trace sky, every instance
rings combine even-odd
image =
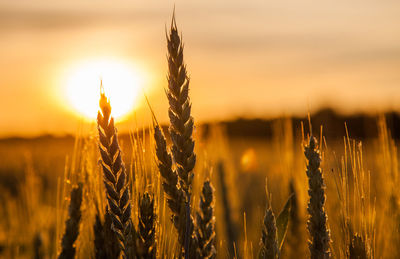
[[[343,112],[377,112],[389,109],[400,111],[400,2],[392,0],[373,1],[343,0],[330,1],[276,0],[255,1],[251,0],[155,1],[122,0],[110,1],[101,0],[91,1],[62,0],[54,1],[24,0],[0,0],[0,136],[8,136],[75,133],[78,128],[88,124],[83,115],[72,109],[65,92],[71,71],[78,69],[81,62],[101,59],[128,62],[142,75],[142,80],[135,103],[135,109],[119,124],[123,130],[149,123],[151,115],[143,96],[146,94],[156,115],[162,122],[167,120],[167,101],[165,94],[167,66],[165,28],[169,26],[172,11],[175,5],[177,23],[185,45],[184,56],[190,76],[192,108],[196,123],[242,117],[271,117],[283,115],[300,115],[328,106]],[[93,128],[94,119],[89,127]]]

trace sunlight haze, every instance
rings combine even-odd
[[[22,1],[0,0],[0,89],[1,103],[0,135],[34,135],[46,133],[59,134],[76,132],[81,119],[93,113],[93,108],[81,107],[86,104],[90,105],[96,101],[89,98],[98,96],[97,86],[90,90],[76,81],[81,79],[99,82],[101,75],[90,74],[90,66],[82,68],[79,64],[83,61],[116,60],[122,64],[134,64],[111,72],[118,77],[108,81],[123,88],[122,82],[129,85],[124,88],[130,90],[115,98],[128,107],[114,105],[117,116],[125,114],[125,123],[120,128],[127,130],[137,121],[150,124],[151,116],[143,96],[147,94],[153,108],[162,123],[167,120],[167,101],[164,90],[167,85],[166,74],[167,70],[165,28],[170,23],[172,10],[175,3],[177,23],[185,45],[185,60],[190,77],[190,88],[194,116],[198,122],[244,117],[264,117],[305,113],[327,106],[346,112],[364,111],[373,112],[389,109],[400,110],[400,15],[400,2],[396,1],[253,1],[120,1]],[[107,91],[107,75],[103,75],[105,87]],[[78,89],[82,89],[82,95],[75,94]]]
[[[121,119],[128,114],[132,113],[138,100],[138,96],[142,94],[143,90],[143,76],[137,73],[132,65],[120,61],[109,59],[100,59],[81,62],[71,67],[71,71],[64,77],[65,87],[65,91],[60,95],[67,97],[69,101],[66,105],[67,110],[71,106],[78,113],[90,119],[96,119],[99,105],[100,82],[110,100],[111,105],[113,108],[113,115],[117,120]]]

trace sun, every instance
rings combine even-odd
[[[81,62],[73,66],[67,76],[66,81],[66,95],[69,102],[76,112],[88,119],[93,119],[97,117],[97,113],[99,109],[100,83],[102,81],[105,93],[109,99],[112,107],[112,115],[116,120],[121,120],[135,108],[140,90],[143,86],[143,78],[139,71],[134,65],[124,61],[109,59],[101,59]]]

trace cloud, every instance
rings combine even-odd
[[[151,23],[154,18],[159,17],[161,13],[159,9],[137,10],[129,9],[125,11],[121,11],[90,10],[81,10],[45,9],[32,9],[10,8],[0,8],[0,30],[4,31],[27,30],[58,30],[109,25],[116,24],[138,22],[142,22]]]

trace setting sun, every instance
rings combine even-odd
[[[66,94],[69,102],[77,112],[89,119],[93,119],[97,116],[100,88],[100,81],[102,80],[105,93],[109,98],[113,109],[111,114],[117,119],[121,119],[135,108],[135,104],[140,90],[143,86],[142,77],[133,65],[126,62],[114,60],[94,60],[81,63],[73,67],[67,76],[66,83]]]

